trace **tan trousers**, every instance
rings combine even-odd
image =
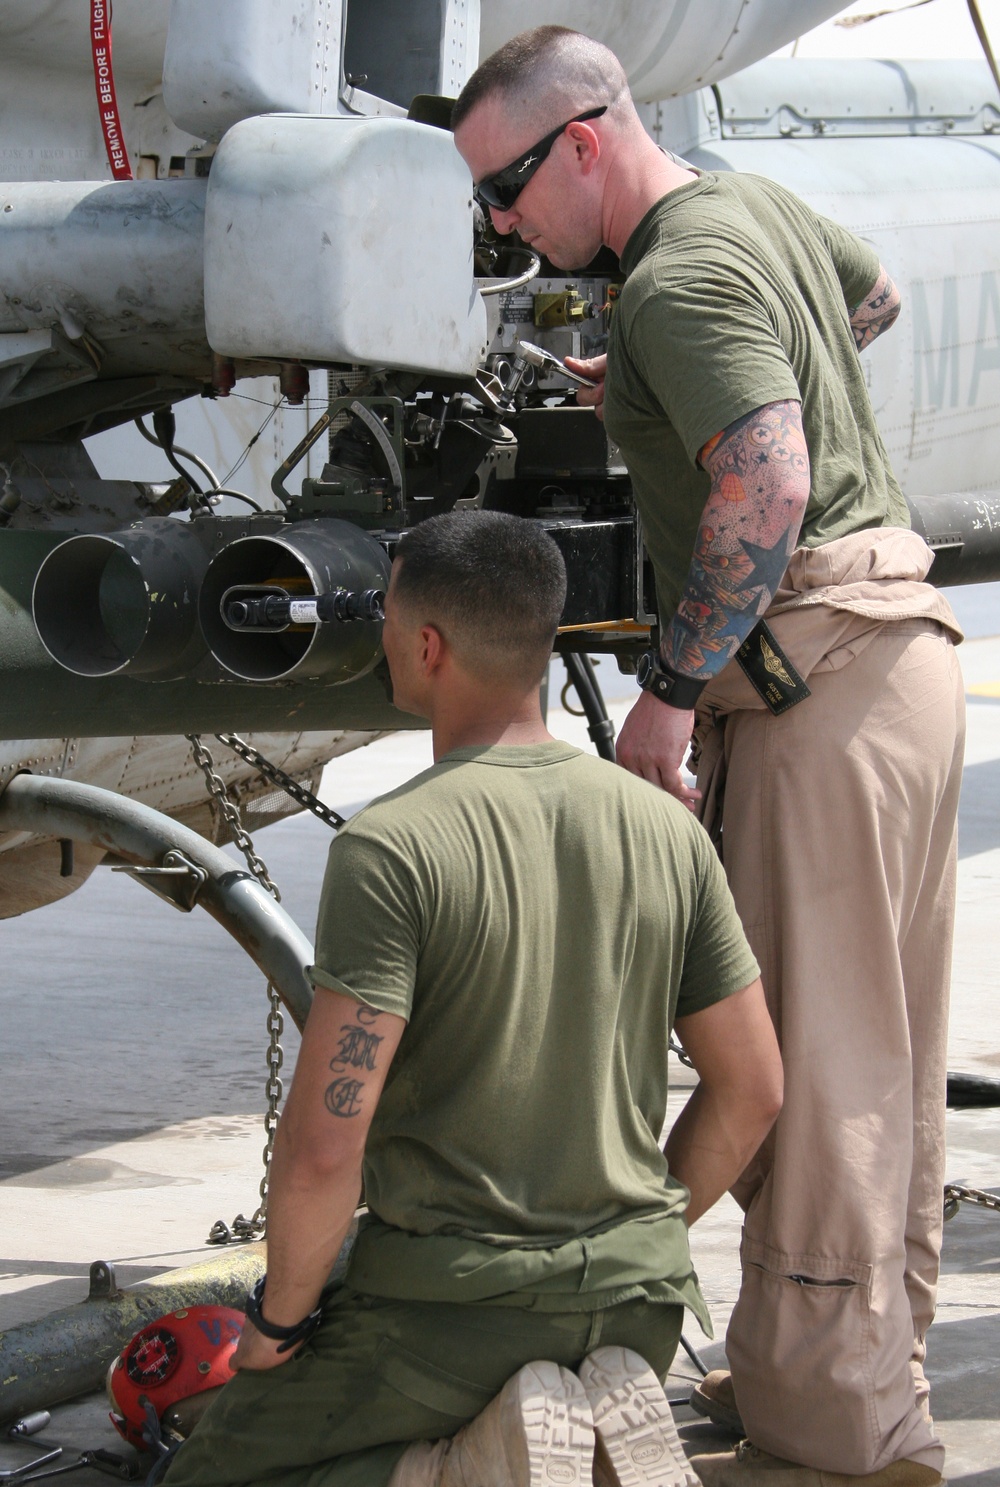
[[[734,898],[761,970],[785,1065],[785,1104],[774,1130],[734,1192],[745,1211],[742,1288],[728,1331],[727,1348],[738,1405],[750,1438],[766,1451],[821,1469],[862,1474],[907,1457],[941,1470],[945,1456],[927,1413],[922,1341],[933,1316],[942,1224],[947,1015],[954,900],[956,819],[964,735],[964,692],[951,638],[933,620],[914,618],[883,623],[846,665],[810,675],[811,697],[777,718],[763,709],[734,711],[724,718],[723,856]]]

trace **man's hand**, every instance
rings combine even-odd
[[[604,414],[603,410],[607,361],[606,353],[593,358],[585,359],[568,356],[564,358],[566,366],[571,370],[594,381],[597,385],[593,388],[579,387],[576,393],[578,404],[585,406],[592,406],[598,419],[603,420]]]
[[[689,746],[694,726],[694,713],[672,707],[660,701],[649,692],[642,692],[625,721],[617,739],[616,754],[618,764],[672,794],[694,812],[701,793],[687,786],[681,778],[680,769]]]
[[[289,1362],[295,1356],[296,1348],[279,1354],[280,1342],[269,1339],[259,1332],[248,1318],[245,1323],[238,1345],[230,1360],[230,1367],[233,1372],[244,1370],[251,1371],[265,1371]]]

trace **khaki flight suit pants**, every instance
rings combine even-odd
[[[728,1331],[727,1348],[738,1405],[749,1437],[762,1449],[816,1468],[862,1475],[907,1457],[941,1470],[945,1456],[928,1417],[923,1338],[933,1317],[942,1227],[947,1017],[955,886],[956,820],[964,736],[964,695],[952,640],[928,618],[885,623],[847,665],[808,676],[812,696],[777,717],[762,709],[733,711],[724,720],[723,858],[738,910],[758,961],[785,1062],[785,1103],[775,1128],[734,1191],[745,1210],[742,1289]]]

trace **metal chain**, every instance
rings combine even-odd
[[[266,1025],[269,1037],[266,1061],[268,1076],[265,1087],[266,1109],[263,1121],[266,1137],[262,1155],[263,1171],[258,1191],[259,1203],[249,1220],[240,1212],[230,1226],[221,1219],[212,1225],[207,1242],[215,1245],[250,1241],[263,1236],[266,1231],[267,1202],[270,1167],[283,1085],[280,1074],[283,1063],[283,1050],[280,1040],[284,1025],[279,996],[273,984],[268,982],[269,1011]],[[251,871],[265,889],[280,903],[280,894],[243,824],[238,806],[230,799],[224,782],[215,770],[213,757],[202,741],[200,735],[185,735],[192,747],[193,757],[205,776],[210,797],[215,800],[230,830],[234,843],[243,854]]]
[[[967,1202],[1000,1213],[1000,1196],[981,1190],[955,1184],[946,1184],[944,1190],[945,1220],[949,1220],[956,1215],[962,1202]]]
[[[213,1225],[207,1242],[213,1244],[250,1241],[263,1236],[266,1230],[269,1176],[275,1135],[278,1122],[278,1108],[284,1091],[280,1073],[283,1063],[283,1050],[280,1040],[284,1025],[279,997],[273,985],[268,983],[268,993],[270,1005],[266,1026],[269,1034],[269,1043],[266,1058],[268,1077],[265,1088],[267,1104],[263,1122],[267,1141],[262,1151],[263,1171],[259,1187],[259,1205],[249,1220],[240,1212],[230,1226],[220,1219]]]
[[[213,756],[204,745],[200,735],[184,735],[191,745],[195,761],[205,776],[210,796],[215,800],[224,819],[229,827],[233,842],[242,853],[252,873],[269,893],[279,902],[282,896],[271,879],[265,864],[256,852],[252,839],[243,826],[238,806],[229,797],[225,783],[215,770]]]
[[[216,738],[257,770],[267,779],[281,788],[299,804],[313,813],[333,830],[339,829],[346,819],[326,805],[311,791],[270,761],[257,750],[234,734],[216,734]]]

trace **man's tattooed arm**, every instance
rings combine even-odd
[[[365,1146],[384,1083],[406,1025],[402,1017],[378,1011],[349,996],[318,986],[304,1031],[292,1085],[277,1130],[271,1167],[267,1217],[268,1265],[262,1313],[266,1320],[279,1326],[296,1326],[317,1304],[358,1206]],[[244,1329],[233,1367],[265,1370],[286,1364],[294,1354],[277,1352],[278,1344],[249,1325]]]
[[[858,352],[862,351],[894,323],[899,314],[901,299],[899,291],[882,265],[875,283],[860,303],[852,311],[849,318]]]
[[[384,1072],[379,1066],[378,1053],[385,1036],[376,1029],[387,1015],[358,1002],[353,1020],[341,1025],[336,1053],[328,1066],[335,1076],[326,1089],[324,1097],[326,1108],[330,1114],[342,1119],[353,1119],[362,1113],[369,1074],[380,1075],[376,1082],[380,1093]]]
[[[809,495],[810,467],[798,401],[768,403],[728,427],[704,446],[699,460],[711,477],[711,492],[703,512],[684,594],[662,637],[662,659],[672,670],[688,677],[709,680],[723,669],[769,605],[794,548]]]

